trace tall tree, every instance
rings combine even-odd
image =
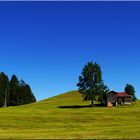
[[[29,85],[27,84],[24,88],[25,96],[25,100],[26,102],[24,103],[31,103],[36,102],[36,100],[33,94]]]
[[[132,95],[133,101],[137,100],[135,93],[135,90],[133,86],[129,84],[126,84],[125,88],[125,92],[126,92],[131,95]]]
[[[17,89],[18,90],[19,83],[18,79],[16,75],[13,75],[10,81],[9,86],[9,106],[16,106],[17,105],[17,101],[18,99],[17,100],[18,93]]]
[[[16,75],[13,75],[11,78],[10,83],[8,77],[8,76],[4,74],[6,73],[1,72],[0,75],[0,107],[14,106],[26,104],[36,102],[36,99],[32,92],[32,91],[29,85],[27,84],[22,80],[19,81]]]
[[[9,80],[7,74],[6,76],[4,72],[1,72],[0,75],[0,106],[3,107],[7,107],[9,98]]]
[[[98,96],[100,95],[101,91],[104,91],[104,86],[102,78],[102,74],[101,69],[99,65],[99,64],[91,62],[88,62],[84,67],[82,72],[81,75],[80,77],[79,75],[79,83],[77,85],[79,88],[79,90],[83,97],[85,101],[90,100],[91,100],[91,106],[95,105],[94,104],[93,100],[98,100]]]
[[[26,101],[25,95],[26,97],[26,93],[25,89],[26,83],[22,80],[19,81],[18,91],[16,92],[18,92],[17,99],[17,104],[20,105],[26,104],[26,102],[25,99]]]
[[[28,104],[31,103],[36,102],[35,96],[33,94],[31,89],[29,85],[27,84],[22,80],[18,83],[20,83],[18,89],[18,105]]]
[[[9,88],[9,94],[10,92],[9,101],[9,106],[13,106],[22,105],[30,103],[36,102],[35,96],[33,94],[29,85],[28,85],[22,80],[19,81],[17,77],[15,76],[17,75],[13,75],[10,81]]]

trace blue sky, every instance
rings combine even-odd
[[[127,83],[132,84],[135,88],[137,97],[140,98],[140,67],[139,63],[140,45],[140,2],[0,2],[0,71],[4,71],[10,78],[14,72],[20,80],[22,78],[27,83],[29,83],[37,99],[40,100],[71,90],[77,89],[76,85],[80,74],[84,65],[89,61],[91,61],[99,63],[102,69],[104,83],[112,90],[119,91],[123,91],[125,86]]]

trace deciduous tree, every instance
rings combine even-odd
[[[126,92],[131,95],[132,95],[133,101],[137,100],[135,93],[135,90],[133,86],[129,84],[126,84],[125,88],[125,92]]]
[[[98,100],[98,97],[102,97],[100,96],[101,92],[103,94],[102,92],[104,92],[105,88],[102,78],[102,74],[101,69],[99,64],[91,62],[88,62],[84,67],[82,71],[81,76],[79,76],[79,81],[77,85],[79,88],[80,93],[82,94],[83,98],[85,101],[90,100],[91,100],[91,106],[95,105],[94,104],[93,100]]]

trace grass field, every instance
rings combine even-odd
[[[77,91],[73,91],[50,98],[33,104],[23,106],[4,108],[0,108],[0,138],[16,139],[25,138],[40,139],[47,138],[52,139],[56,138],[61,139],[73,139],[71,138],[78,139],[140,139],[140,101],[137,101],[134,105],[128,106],[110,107],[112,108],[104,107],[92,107],[94,108],[86,107],[84,109],[84,105],[90,104],[90,102],[83,102],[81,96]]]

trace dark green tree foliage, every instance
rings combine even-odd
[[[17,99],[17,105],[20,105],[27,104],[26,101],[26,97],[25,99],[26,93],[25,89],[26,83],[22,80],[20,80],[18,86],[17,90],[18,94]]]
[[[8,75],[4,75],[6,74],[2,72],[0,74],[0,107],[6,107],[8,103],[9,91],[9,80],[7,76]]]
[[[15,76],[17,75],[13,75],[10,81],[10,83],[7,76],[2,72],[1,74],[0,72],[0,107],[7,106],[14,106],[26,104],[36,102],[35,96],[33,94],[29,85],[27,84],[22,80],[19,81],[17,77]]]
[[[17,105],[22,105],[31,103],[36,102],[36,99],[32,92],[32,91],[29,85],[27,84],[22,80],[20,80],[18,84],[17,91],[18,95],[17,93]]]
[[[109,90],[109,88],[102,83],[100,93],[98,96],[98,103],[99,101],[102,105],[106,105],[107,103],[107,94],[106,94]]]
[[[25,95],[25,99],[26,103],[31,103],[36,101],[36,100],[33,94],[29,85],[25,85],[24,90],[25,93],[27,93],[23,95]]]
[[[79,83],[77,85],[79,88],[79,90],[83,97],[84,101],[91,100],[91,106],[95,105],[94,104],[93,101],[96,100],[97,102],[99,99],[101,103],[102,102],[100,98],[101,98],[101,93],[103,97],[104,96],[104,92],[106,89],[106,88],[103,83],[102,78],[102,74],[101,69],[99,65],[99,64],[91,62],[88,62],[84,67],[82,72],[81,75],[80,77],[79,75]]]
[[[126,84],[125,91],[126,92],[131,95],[132,95],[133,101],[137,100],[136,96],[135,95],[135,90],[133,86],[129,84]]]
[[[18,101],[17,102],[18,98],[17,100],[18,94],[18,90],[17,92],[18,88],[19,82],[16,76],[17,75],[13,75],[10,81],[9,86],[9,106],[16,106]]]
[[[20,85],[18,87],[18,94],[19,92],[18,97],[18,105],[28,104],[31,103],[36,102],[35,96],[33,94],[29,85],[28,84],[24,84],[26,83],[22,80],[20,83]]]

